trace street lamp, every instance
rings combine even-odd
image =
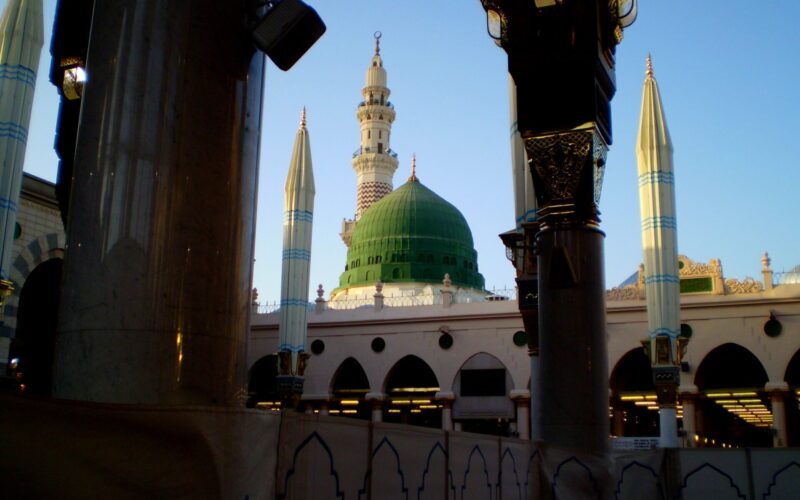
[[[541,430],[540,438],[552,444],[594,452],[605,452],[608,445],[608,394],[603,265],[603,234],[599,229],[599,202],[607,149],[612,141],[610,102],[616,90],[614,69],[616,45],[622,40],[622,29],[630,25],[636,18],[636,0],[480,0],[486,12],[489,36],[508,54],[508,68],[516,88],[517,124],[524,144],[538,209],[537,225],[524,227],[522,239],[503,238],[514,256],[522,243],[523,262],[536,261],[533,277],[517,264],[518,282],[536,285],[538,293],[519,293],[519,305],[527,329],[536,330],[539,356],[532,356],[532,428]],[[528,295],[537,299],[537,305],[525,303]]]

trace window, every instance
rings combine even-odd
[[[379,130],[379,139],[383,138],[382,137],[382,131]]]
[[[380,264],[382,259],[381,260],[381,256],[380,255],[375,257],[375,262],[376,264]]]
[[[476,396],[480,397],[493,396],[506,396],[506,369],[498,368],[500,369],[469,369],[461,370],[461,396]]]
[[[378,143],[378,154],[383,153],[383,143]]]

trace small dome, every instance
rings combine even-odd
[[[413,178],[371,206],[358,221],[352,235],[345,272],[341,275],[339,287],[344,288],[362,285],[373,285],[379,280],[385,283],[418,282],[440,284],[445,274],[449,274],[454,285],[483,290],[485,278],[478,272],[477,253],[474,249],[472,234],[464,217],[458,209]]]
[[[798,265],[783,274],[780,279],[780,284],[800,284],[800,265]]]

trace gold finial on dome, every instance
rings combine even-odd
[[[380,55],[380,38],[382,37],[382,33],[380,31],[376,31],[374,34],[375,42],[375,55],[378,56]]]
[[[646,61],[646,77],[649,78],[653,78],[654,76],[652,61],[651,55],[648,53]]]
[[[306,107],[304,106],[301,113],[300,129],[305,129],[306,127]]]
[[[415,153],[413,154],[412,155],[411,170],[411,174],[407,181],[418,181],[418,180],[416,176],[416,157]]]

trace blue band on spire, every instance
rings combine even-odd
[[[659,275],[645,276],[645,284],[668,283],[679,284],[679,277],[673,274],[657,274]]]
[[[536,222],[538,219],[538,214],[539,208],[533,208],[528,210],[522,215],[516,218],[516,223],[531,222]]]
[[[35,87],[36,75],[35,71],[25,66],[19,65],[0,64],[0,79],[18,80],[33,88]]]
[[[288,249],[283,251],[283,260],[301,260],[310,261],[310,251],[303,249]]]
[[[295,344],[284,343],[279,345],[279,351],[299,352],[304,351],[305,351],[305,347],[304,344],[295,345]]]
[[[672,329],[661,327],[649,332],[649,336],[652,338],[657,336],[666,335],[672,338],[677,338],[679,335],[679,330]]]
[[[307,299],[295,298],[288,298],[280,300],[280,307],[286,307],[297,306],[305,308],[309,307],[309,303]]]
[[[313,222],[313,212],[306,210],[291,210],[284,212],[284,221],[288,222],[293,221]]]
[[[9,199],[4,197],[0,197],[0,209],[5,209],[16,213],[18,209],[18,208],[17,204],[13,201]]]
[[[26,143],[27,141],[27,129],[19,124],[15,122],[9,121],[0,121],[0,137],[7,137],[18,140],[21,142]]]
[[[652,184],[659,184],[657,183],[674,185],[674,174],[671,172],[656,171],[658,172],[647,172],[643,174],[639,175],[639,186],[641,187],[645,185]]]
[[[642,219],[641,227],[642,231],[661,228],[668,229],[677,229],[676,217],[666,216],[657,216],[655,217],[647,217]]]

